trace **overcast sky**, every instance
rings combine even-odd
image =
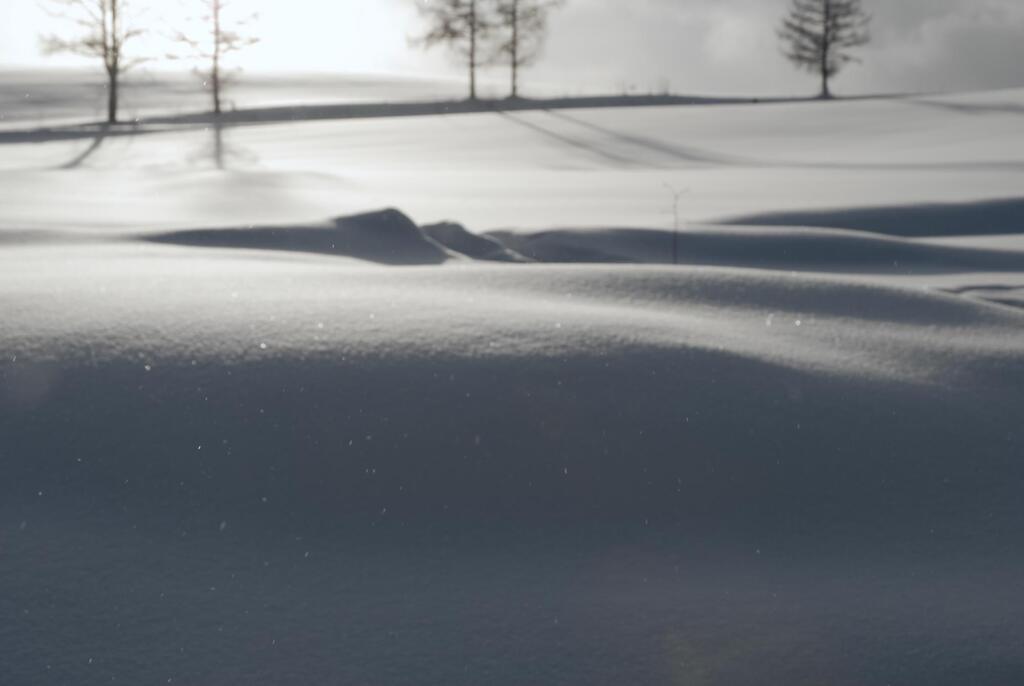
[[[582,91],[662,88],[667,85],[679,92],[754,94],[815,92],[816,86],[812,77],[794,71],[780,55],[774,29],[790,0],[572,0],[554,17],[545,57],[525,78],[527,91],[531,82],[573,93]],[[874,43],[862,52],[863,64],[851,66],[835,83],[839,92],[960,90],[1024,85],[1024,0],[864,0],[873,17]],[[441,50],[425,54],[407,41],[421,29],[413,0],[234,0],[235,7],[250,6],[260,14],[254,29],[264,40],[238,60],[250,71],[319,71],[408,73],[415,76],[462,72]],[[47,0],[0,0],[0,66],[66,66],[80,63],[71,58],[49,58],[39,55],[38,34],[56,32],[62,26],[39,8]],[[133,0],[151,7],[145,12],[150,24],[165,26],[175,23],[191,0]],[[164,54],[162,29],[135,45],[137,50]]]

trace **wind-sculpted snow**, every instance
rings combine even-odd
[[[421,227],[424,233],[432,239],[449,249],[475,259],[502,262],[523,262],[528,261],[523,256],[508,248],[499,241],[489,236],[471,233],[462,225],[449,222],[445,222]]]
[[[817,276],[739,269],[642,266],[473,265],[391,268],[295,251],[231,249],[214,240],[205,247],[138,243],[16,244],[0,250],[0,427],[3,644],[11,683],[279,683],[575,683],[860,684],[902,677],[909,683],[1003,685],[1020,677],[1020,560],[1024,314],[955,296]]]
[[[336,218],[320,225],[253,227],[226,229],[190,230],[146,236],[146,240],[162,243],[228,248],[237,248],[331,254],[391,265],[440,264],[453,257],[441,244],[431,239],[405,215],[395,209],[352,216]]]
[[[865,231],[765,226],[696,226],[677,231],[629,229],[583,229],[528,231],[497,231],[489,235],[508,247],[536,261],[572,263],[642,263],[671,264],[674,256],[679,264],[738,266],[799,271],[880,273],[973,271],[986,272],[1024,272],[1024,252],[927,243],[922,241],[903,240]]]
[[[682,684],[698,686],[1003,685],[1024,683],[1024,549],[1024,309],[1024,243],[1015,231],[1023,173],[1018,90],[1004,93],[830,103],[524,112],[260,124],[254,119],[367,112],[375,108],[293,107],[240,114],[233,125],[165,124],[3,132],[0,144],[0,684],[27,684]],[[743,226],[712,223],[743,215]]]
[[[858,229],[888,235],[912,237],[1015,234],[1024,233],[1024,198],[1011,198],[965,203],[924,204],[915,206],[869,207],[811,211],[770,213],[733,219],[730,223],[764,226],[804,226]]]

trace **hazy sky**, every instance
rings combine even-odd
[[[525,77],[526,84],[545,84],[569,93],[586,90],[660,89],[667,85],[680,92],[733,93],[814,92],[816,85],[811,77],[794,71],[780,55],[774,29],[789,0],[572,0],[554,18],[544,60]],[[835,85],[842,92],[970,89],[1024,85],[1024,0],[864,0],[874,17],[874,43],[863,51],[864,64],[851,66]],[[264,40],[238,60],[248,71],[314,71],[395,72],[424,75],[462,72],[441,50],[425,54],[407,41],[420,28],[414,0],[234,0],[235,8],[247,7],[260,14],[253,28]],[[47,0],[0,0],[0,66],[79,64],[74,58],[47,58],[40,55],[37,35],[57,30],[61,25],[40,8]],[[164,27],[177,23],[192,0],[133,0],[145,6],[149,23]],[[167,49],[163,27],[137,43],[135,49],[161,56]]]

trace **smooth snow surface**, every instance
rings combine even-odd
[[[1024,108],[1024,90],[942,97],[866,100],[853,102],[565,110],[303,122],[234,127],[203,124],[142,124],[106,130],[101,127],[0,134],[0,228],[65,228],[70,230],[153,227],[172,229],[309,221],[381,207],[399,207],[419,223],[457,221],[476,233],[499,228],[541,228],[576,226],[672,228],[673,188],[684,192],[679,210],[681,223],[799,210],[975,202],[1019,198],[1024,184],[1024,117],[1008,103]]]
[[[7,684],[574,684],[1003,686],[1024,681],[1024,547],[1024,209],[1024,118],[996,103],[1024,103],[1024,92],[904,100],[519,113],[257,125],[209,131],[185,128],[63,140],[51,132],[0,134],[0,643],[0,682]],[[689,189],[677,234],[665,182]]]

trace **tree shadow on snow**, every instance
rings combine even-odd
[[[227,170],[233,162],[240,162],[244,164],[255,164],[260,158],[249,150],[230,142],[227,134],[230,127],[221,118],[214,118],[206,129],[209,134],[207,141],[198,148],[195,154],[190,157],[191,162],[198,164],[212,163],[213,167],[220,171]]]
[[[571,148],[582,151],[598,158],[602,161],[620,167],[634,167],[644,165],[644,159],[634,156],[629,157],[593,144],[582,139],[566,135],[509,112],[498,112],[505,119],[542,136],[548,138]]]
[[[69,161],[59,166],[59,169],[66,170],[76,169],[83,165],[104,143],[110,133],[111,128],[111,124],[101,124],[96,130],[91,144],[85,149]]]
[[[717,154],[713,152],[701,150],[696,148],[679,146],[668,142],[648,137],[625,133],[601,126],[569,114],[552,110],[544,110],[550,116],[600,134],[618,142],[667,156],[677,161],[693,163],[719,165],[750,164],[752,162]]]
[[[928,100],[913,100],[917,105],[970,115],[1001,114],[1012,114],[1024,116],[1024,105],[1010,102],[967,103],[947,102]]]

